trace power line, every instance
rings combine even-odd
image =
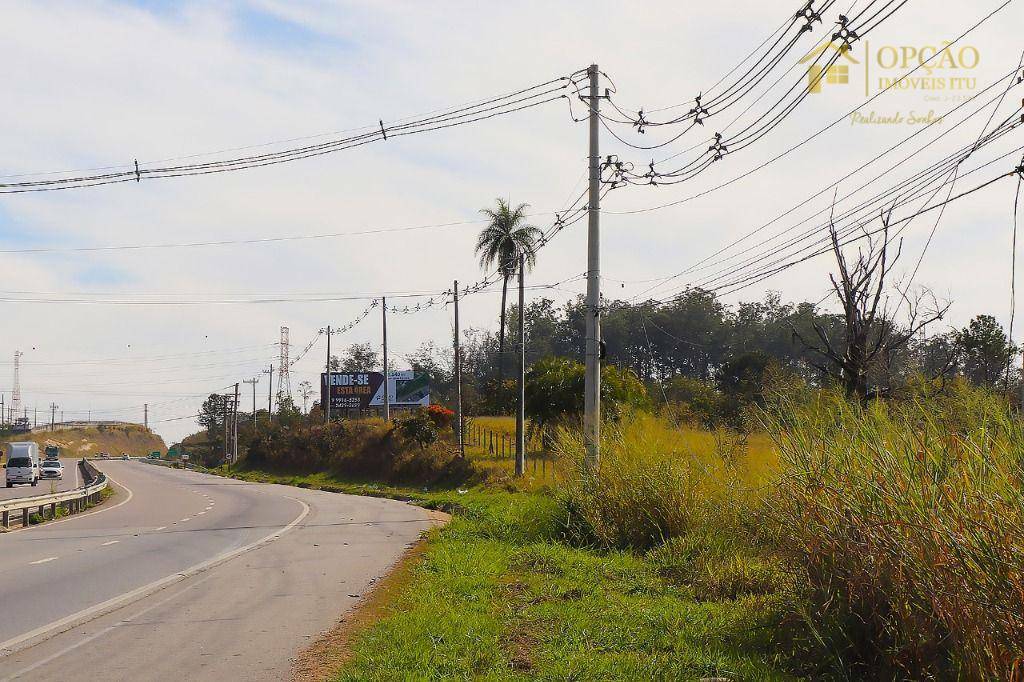
[[[635,300],[663,285],[686,274],[702,270],[720,261],[719,257],[820,197],[875,163],[939,124],[945,122],[955,113],[968,106],[986,93],[995,88],[1008,77],[1012,88],[1015,84],[1017,69],[1013,69],[1000,76],[989,85],[880,153],[781,213],[682,270],[668,276],[657,278],[660,282],[654,286],[650,287],[631,298]],[[851,197],[896,169],[963,125],[995,101],[1001,99],[1001,95],[995,95],[961,120],[951,126],[945,127],[935,139],[914,151],[844,196],[843,200]],[[829,210],[825,207],[794,225],[727,258],[733,259],[777,239]],[[970,148],[964,148],[938,164],[944,164]],[[880,195],[871,200],[878,201],[885,195]],[[901,185],[891,191],[900,190],[905,186]],[[759,259],[759,254],[750,258]],[[812,232],[821,229],[816,227]]]
[[[133,168],[50,179],[0,183],[0,193],[20,193],[72,189],[153,179],[201,175],[242,170],[290,162],[338,152],[393,138],[440,130],[511,114],[569,97],[567,90],[574,85],[573,75],[562,76],[504,95],[492,98],[473,105],[447,110],[443,113],[385,127],[382,120],[379,127],[359,134],[315,144],[293,147],[278,151],[205,162],[153,167],[145,167],[136,161]]]
[[[678,200],[644,208],[618,211],[604,209],[603,213],[610,215],[633,215],[651,212],[683,204],[708,195],[734,184],[759,172],[806,145],[848,118],[852,113],[869,104],[899,85],[942,53],[938,52],[922,62],[847,113],[833,121],[809,136],[766,161],[743,173],[702,191]],[[1014,0],[1005,0],[1000,5],[947,44],[947,49],[958,43],[1009,5]]]

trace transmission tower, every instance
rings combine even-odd
[[[22,408],[21,403],[20,376],[20,358],[23,354],[20,350],[16,350],[14,356],[14,366],[12,398],[11,407],[11,411],[15,418],[20,414]]]
[[[289,357],[289,328],[283,325],[280,329],[280,345],[279,368],[277,399],[278,410],[280,405],[283,398],[292,399],[289,369],[290,364]]]

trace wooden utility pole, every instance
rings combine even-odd
[[[51,410],[51,432],[55,426],[55,417],[56,411],[59,407],[56,403],[52,402],[50,406]]]
[[[144,426],[147,430],[148,428],[148,403],[144,405]]]
[[[383,360],[384,388],[383,411],[384,419],[386,422],[390,421],[390,405],[389,382],[388,348],[387,337],[387,311],[386,300],[383,296],[381,299],[382,306],[382,325],[383,347]]]
[[[331,337],[332,333],[330,325],[326,327],[327,342],[327,351],[325,369],[326,367],[326,387],[324,404],[325,422],[328,423],[331,421],[331,367]]]
[[[238,457],[238,431],[237,433],[238,419],[239,389],[239,384],[237,381],[234,386],[234,399],[233,406],[232,429],[232,451],[231,464],[237,463]]]
[[[453,287],[454,315],[454,363],[456,398],[455,433],[460,457],[465,458],[465,453],[463,428],[462,395],[462,369],[460,341],[459,301],[458,288],[458,281],[455,279]]]
[[[521,254],[519,261],[519,315],[518,358],[519,362],[517,378],[518,400],[516,419],[516,433],[515,472],[516,476],[523,476],[525,472],[525,335],[524,286],[525,256]]]
[[[229,452],[228,445],[229,430],[228,413],[228,395],[222,395],[222,416],[224,429],[223,430],[223,459],[227,461]]]

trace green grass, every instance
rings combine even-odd
[[[692,679],[720,676],[749,680],[790,680],[772,661],[774,629],[784,611],[780,594],[746,594],[737,598],[704,600],[697,591],[666,576],[661,558],[571,547],[559,541],[561,507],[551,495],[474,490],[457,497],[458,511],[449,526],[432,534],[430,544],[409,585],[382,621],[356,636],[353,659],[338,675],[338,680],[393,679]],[[435,495],[427,503],[452,502],[448,495]]]

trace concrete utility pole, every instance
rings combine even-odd
[[[523,476],[525,472],[525,338],[524,284],[525,256],[521,254],[519,260],[519,277],[518,281],[519,287],[519,341],[518,356],[519,364],[517,377],[518,401],[516,420],[516,437],[515,470],[516,476]]]
[[[330,424],[331,416],[331,407],[330,403],[331,395],[331,340],[332,331],[330,326],[326,327],[327,341],[327,351],[325,369],[326,367],[326,400],[323,400],[324,404],[325,422]]]
[[[237,463],[238,457],[238,432],[237,434],[238,418],[239,390],[239,383],[236,382],[234,386],[234,400],[233,407],[232,430],[232,456],[231,463],[233,464]]]
[[[599,144],[599,68],[595,63],[587,69],[590,81],[589,94],[590,109],[589,122],[589,190],[588,213],[588,264],[587,275],[584,418],[584,435],[587,465],[595,468],[600,459],[600,349],[601,329],[600,320],[601,312],[600,289],[600,238],[599,219],[601,174]]]
[[[383,413],[385,422],[390,421],[390,405],[389,382],[388,348],[387,339],[387,314],[386,299],[382,296],[382,321],[383,353],[384,387]]]
[[[144,427],[148,429],[148,404],[144,404]]]
[[[55,417],[56,411],[59,406],[55,403],[52,402],[50,406],[51,410],[51,432],[55,426]]]
[[[257,426],[256,413],[256,386],[258,382],[258,376],[251,379],[247,379],[243,380],[244,383],[252,385],[253,393],[253,410],[252,419],[253,423],[254,431],[255,432]]]
[[[456,398],[455,433],[459,450],[459,457],[465,458],[465,453],[463,431],[462,392],[462,368],[460,342],[459,302],[458,289],[458,281],[455,280],[453,286],[454,314],[454,363]]]

